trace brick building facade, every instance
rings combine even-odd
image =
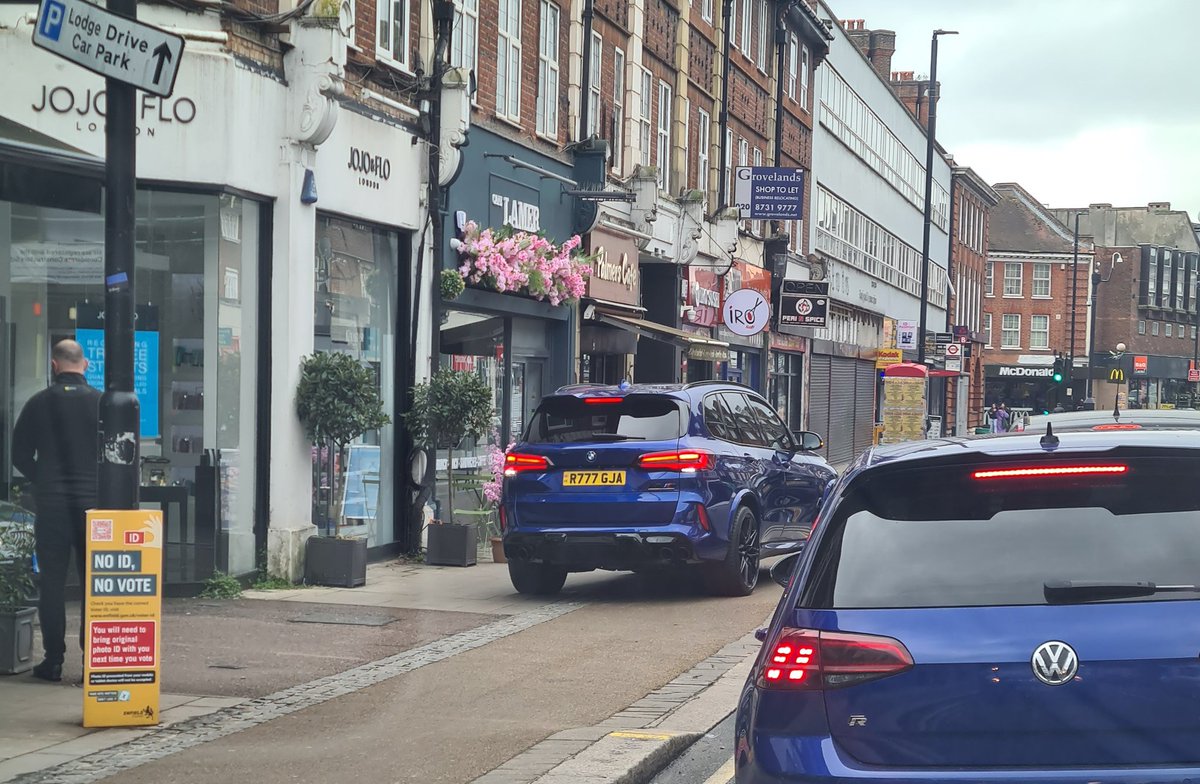
[[[1095,236],[1095,271],[1100,280],[1095,286],[1096,315],[1092,347],[1092,393],[1097,408],[1111,408],[1114,404],[1138,408],[1193,407],[1196,401],[1196,384],[1188,382],[1188,372],[1195,357],[1199,313],[1197,284],[1200,248],[1191,220],[1185,211],[1172,210],[1169,203],[1155,202],[1144,207],[1116,208],[1109,204],[1094,204],[1083,210],[1059,210],[1055,212],[1064,222],[1079,214],[1082,230]],[[1120,383],[1108,383],[1114,370]],[[1124,343],[1124,353],[1116,348]]]
[[[1088,272],[1093,252],[1087,236],[1081,237],[1077,266],[1074,262],[1074,233],[1018,184],[1006,183],[993,186],[1001,200],[990,209],[987,260],[985,269],[982,320],[985,390],[983,404],[1004,403],[1011,409],[1028,410],[1038,414],[1061,405],[1071,409],[1085,394],[1084,374],[1087,340]],[[1051,377],[1056,356],[1069,355],[1074,347],[1077,368],[1073,384],[1056,384]]]

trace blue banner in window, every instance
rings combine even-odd
[[[140,435],[144,438],[154,438],[160,436],[159,413],[159,332],[153,331],[137,330],[134,339],[134,391],[139,400],[140,412]],[[76,329],[76,340],[81,344],[85,357],[90,361],[85,377],[89,385],[99,390],[104,390],[105,339],[103,329]]]

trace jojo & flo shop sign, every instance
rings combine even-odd
[[[85,603],[86,635],[85,646],[83,727],[145,726],[159,724],[160,707],[160,672],[162,553],[163,531],[161,510],[110,511],[90,510],[87,514],[87,561]]]

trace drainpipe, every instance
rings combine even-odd
[[[419,256],[412,292],[412,319],[410,327],[410,365],[407,376],[407,388],[399,391],[401,408],[407,411],[410,404],[410,389],[416,384],[418,335],[422,321],[421,300],[426,265],[433,267],[429,315],[426,320],[431,324],[430,348],[433,369],[438,365],[440,353],[439,327],[441,314],[440,280],[445,242],[443,234],[445,189],[441,184],[441,151],[442,93],[444,76],[448,68],[447,56],[454,13],[454,0],[434,0],[432,7],[435,34],[429,88],[427,95],[429,124],[428,135],[428,189],[429,231],[431,235],[430,261],[426,260],[424,233],[417,249]],[[424,478],[413,477],[412,463],[417,453],[405,428],[398,425],[404,461],[396,461],[395,487],[407,489],[406,496],[410,499],[407,531],[403,531],[399,539],[405,552],[416,552],[420,549],[424,506],[432,488],[436,488],[436,453],[428,456]]]
[[[590,136],[588,130],[590,118],[589,105],[590,81],[590,65],[592,42],[592,33],[594,14],[594,7],[593,0],[585,0],[582,16],[583,28],[581,83],[580,124],[578,137],[581,141]]]
[[[721,138],[719,173],[719,187],[717,212],[723,211],[727,206],[728,180],[727,180],[729,156],[731,152],[728,148],[728,128],[729,122],[728,101],[731,58],[731,42],[732,38],[731,21],[733,0],[723,0],[722,13],[724,30],[722,79],[720,100],[721,106],[719,117],[719,131]]]

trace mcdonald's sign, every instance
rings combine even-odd
[[[1109,383],[1118,384],[1125,382],[1125,374],[1123,369],[1119,368],[1111,368],[1109,372]]]

